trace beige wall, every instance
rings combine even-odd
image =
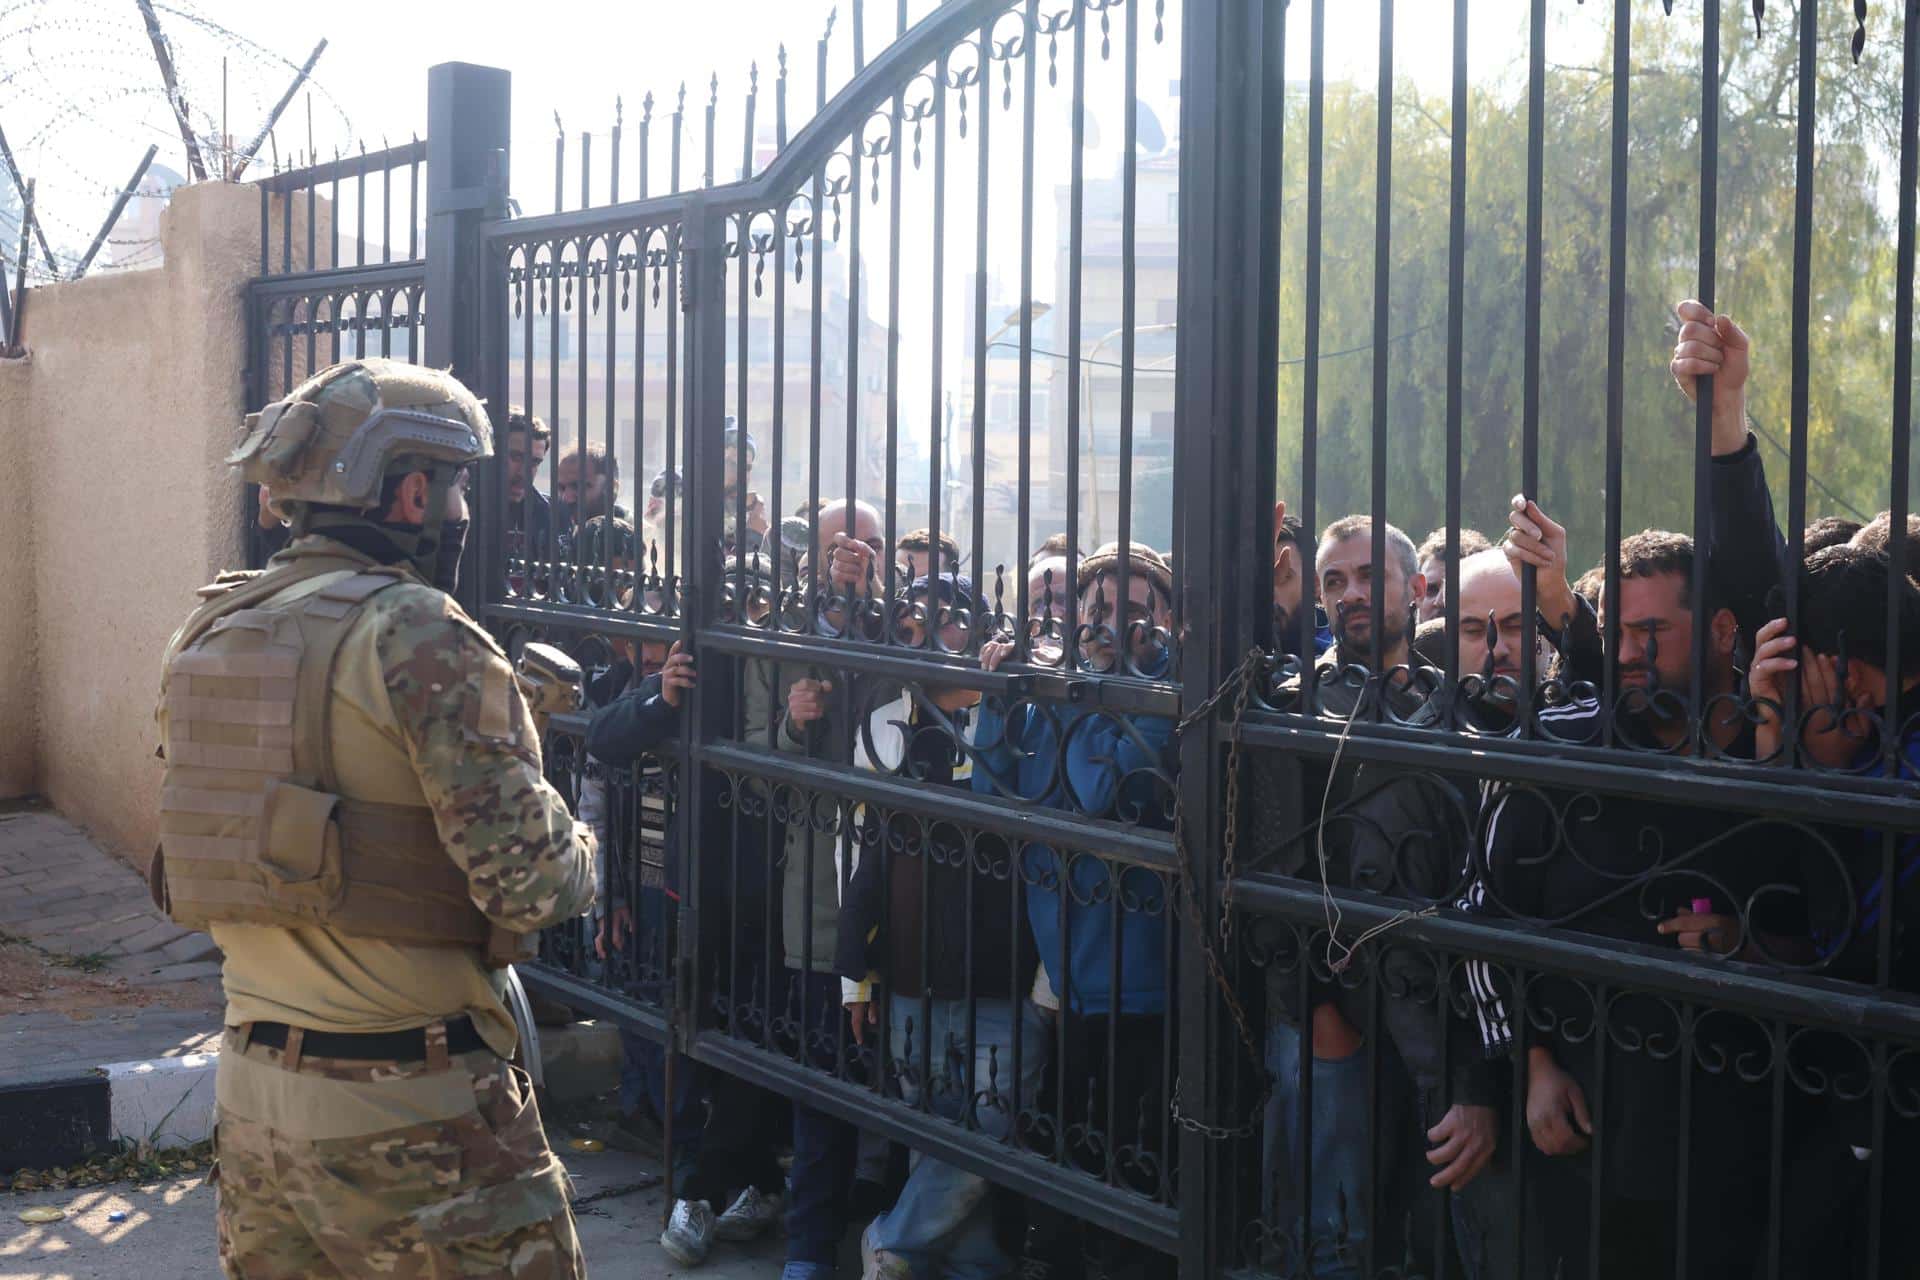
[[[166,264],[158,270],[100,277],[32,290],[24,320],[25,360],[0,369],[0,447],[16,466],[15,492],[0,492],[0,601],[30,600],[27,610],[0,609],[0,656],[24,646],[31,676],[0,660],[0,738],[0,795],[37,791],[124,856],[141,864],[153,846],[159,773],[153,715],[160,651],[194,600],[194,588],[241,559],[241,493],[221,461],[238,438],[246,347],[242,291],[258,264],[258,195],[249,187],[205,184],[176,191],[161,224]]]
[[[0,456],[8,459],[9,482],[0,483],[0,798],[34,793],[39,789],[35,609],[35,533],[32,517],[33,478],[36,471],[32,434],[27,428],[30,366],[26,360],[0,360]]]

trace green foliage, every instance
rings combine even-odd
[[[1855,68],[1845,49],[1851,26],[1820,33],[1811,287],[1808,516],[1887,505],[1895,267],[1893,165],[1899,109],[1899,41],[1882,31]],[[1691,530],[1695,415],[1668,375],[1675,302],[1699,291],[1700,89],[1698,21],[1651,11],[1635,23],[1630,93],[1622,455],[1623,531],[1652,526]],[[1538,400],[1539,500],[1569,527],[1575,568],[1600,558],[1604,521],[1612,111],[1611,33],[1595,28],[1555,38],[1546,85]],[[1723,36],[1718,174],[1717,305],[1747,328],[1755,348],[1751,417],[1783,447],[1789,442],[1797,107],[1797,5],[1771,6],[1762,37],[1730,9]],[[1467,224],[1463,295],[1462,478],[1464,522],[1497,537],[1508,498],[1521,489],[1527,335],[1525,296],[1528,119],[1523,38],[1518,66],[1470,92],[1467,116]],[[1445,517],[1451,105],[1401,84],[1394,93],[1386,399],[1387,513],[1417,541]],[[1325,98],[1324,201],[1315,524],[1370,506],[1373,431],[1377,100],[1371,91],[1329,83]],[[1308,94],[1290,85],[1284,139],[1278,486],[1296,512],[1301,506],[1305,397]],[[1788,520],[1786,456],[1762,443],[1781,523]]]
[[[48,960],[56,966],[74,969],[87,974],[95,974],[105,970],[112,958],[107,952],[96,952],[82,953],[65,953],[47,952]]]

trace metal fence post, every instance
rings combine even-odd
[[[490,391],[485,335],[490,332],[481,224],[486,217],[503,215],[509,141],[510,73],[503,69],[460,63],[442,63],[429,69],[427,202],[424,246],[426,263],[424,364],[451,371],[485,397]],[[460,601],[470,612],[477,611],[489,575],[474,540],[470,540],[461,576]],[[479,468],[479,505],[486,512],[499,510],[499,467]],[[504,404],[490,404],[498,448],[504,448]]]
[[[1265,26],[1280,14],[1257,0],[1197,0],[1185,9],[1182,80],[1187,92],[1181,117],[1179,279],[1176,400],[1178,486],[1215,499],[1180,503],[1176,535],[1183,624],[1182,716],[1193,716],[1238,665],[1236,646],[1253,633],[1247,566],[1268,541],[1270,516],[1248,505],[1268,488],[1244,473],[1244,457],[1261,455],[1246,438],[1263,427],[1255,418],[1271,401],[1260,386],[1274,377],[1274,350],[1261,348],[1263,300],[1246,282],[1268,278],[1262,267],[1276,237],[1263,236],[1262,165],[1270,94],[1263,93]],[[1179,785],[1191,874],[1185,888],[1198,904],[1206,938],[1184,929],[1179,960],[1180,1109],[1189,1122],[1229,1127],[1241,1124],[1258,1089],[1228,1087],[1229,1074],[1245,1057],[1205,963],[1204,945],[1218,946],[1228,974],[1235,966],[1216,929],[1229,816],[1221,812],[1225,765],[1208,715],[1182,737]],[[1233,1263],[1225,1226],[1232,1220],[1231,1147],[1188,1124],[1179,1133],[1180,1274],[1193,1280],[1218,1275]]]
[[[688,201],[681,229],[681,305],[686,345],[684,434],[686,561],[682,568],[686,589],[681,602],[682,633],[691,651],[695,632],[718,619],[718,595],[723,587],[723,431],[726,390],[726,213],[712,211],[704,195],[696,193]],[[710,827],[726,831],[725,819],[701,801],[708,791],[696,746],[726,738],[734,695],[731,664],[699,657],[703,677],[692,693],[683,726],[690,735],[682,764],[681,804],[687,838],[681,843],[685,892],[681,895],[673,1045],[684,1048],[695,1031],[701,1000],[698,966],[703,860],[694,852],[708,847]]]

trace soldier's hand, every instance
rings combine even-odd
[[[669,706],[676,708],[681,706],[687,692],[693,688],[697,680],[694,657],[682,651],[684,642],[676,640],[671,647],[661,672],[661,695]]]
[[[794,682],[789,691],[787,713],[789,722],[796,730],[825,717],[827,711],[829,699],[834,687],[832,682],[809,679],[801,679]]]

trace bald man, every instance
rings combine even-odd
[[[1520,680],[1522,669],[1522,607],[1520,579],[1512,561],[1501,550],[1488,550],[1461,559],[1456,590],[1459,603],[1458,671],[1461,677],[1488,674],[1488,656],[1492,658],[1491,676]]]

